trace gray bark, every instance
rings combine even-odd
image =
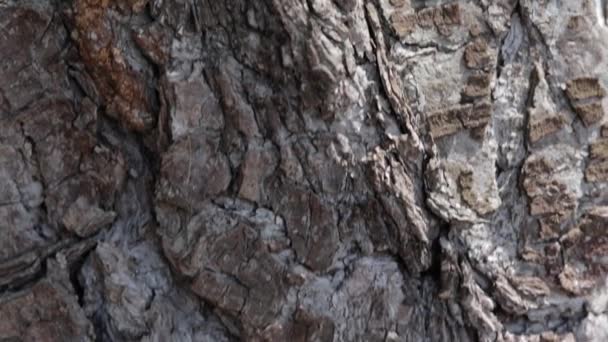
[[[604,117],[608,79],[608,4],[602,0],[101,0],[0,0],[0,341],[608,341],[608,230],[608,125]]]

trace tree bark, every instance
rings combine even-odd
[[[608,4],[602,0],[172,0],[0,0],[0,341],[608,341],[608,259],[608,125],[604,117],[608,79]]]

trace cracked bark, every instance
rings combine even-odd
[[[0,0],[0,341],[604,341],[608,338],[607,251],[608,195],[608,125],[605,120],[608,56],[606,1],[461,0],[443,1],[401,0],[263,0],[259,1],[155,0]]]

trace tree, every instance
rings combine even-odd
[[[605,1],[509,0],[442,1],[428,0],[173,0],[136,0],[10,1],[0,2],[0,252],[0,341],[545,341],[605,341],[608,335],[605,288],[608,210],[608,126],[604,125],[608,40]]]

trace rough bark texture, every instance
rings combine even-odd
[[[605,122],[608,82],[608,1],[597,0],[0,0],[0,341],[607,341],[608,335],[608,128]]]

